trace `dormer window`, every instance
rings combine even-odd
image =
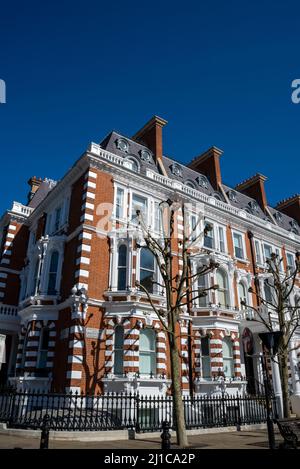
[[[147,162],[150,162],[151,161],[152,153],[149,151],[151,150],[143,149],[140,151],[140,155],[141,159]]]
[[[211,195],[217,200],[222,201],[222,198],[220,194],[215,192]]]
[[[195,186],[193,182],[188,180],[188,181],[185,182],[185,185],[193,189],[195,189]]]
[[[136,160],[132,158],[129,158],[124,161],[124,167],[125,167],[135,172],[139,172],[139,166]]]
[[[299,228],[298,224],[295,220],[291,220],[290,223],[291,227],[293,230],[297,230]]]
[[[196,177],[196,180],[199,186],[204,188],[207,189],[208,187],[208,182],[207,178],[203,175]]]
[[[253,200],[254,201],[250,201],[248,205],[249,205],[250,209],[254,212],[258,212],[259,208],[257,202]]]
[[[237,193],[234,191],[232,190],[228,192],[228,197],[231,202],[236,202],[237,200]]]
[[[178,177],[182,177],[182,169],[179,165],[175,164],[174,163],[171,167],[171,170],[172,174]]]
[[[129,147],[129,143],[124,139],[120,138],[116,140],[116,145],[117,149],[118,149],[124,152],[128,152]]]

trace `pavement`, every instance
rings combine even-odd
[[[268,449],[268,438],[266,430],[257,430],[255,431],[237,431],[222,433],[212,433],[196,435],[191,435],[188,437],[190,449]],[[155,449],[159,450],[161,447],[161,442],[160,438],[148,438],[146,433],[141,439],[116,441],[96,441],[92,442],[84,441],[49,441],[49,449],[142,449],[151,450]],[[0,434],[0,449],[13,449],[17,448],[28,449],[39,449],[40,440],[37,438],[24,438],[20,436],[16,436]],[[282,441],[281,436],[276,431],[275,436],[277,445]],[[171,448],[176,449],[174,436],[171,441]]]

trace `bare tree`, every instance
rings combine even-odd
[[[207,265],[202,265],[196,274],[192,274],[189,266],[191,258],[198,255],[200,251],[198,247],[200,239],[204,234],[204,229],[198,235],[201,218],[192,228],[189,222],[188,213],[185,212],[185,203],[181,201],[175,203],[169,200],[159,205],[161,217],[162,233],[158,238],[153,235],[153,230],[146,224],[142,213],[138,210],[136,211],[139,226],[142,232],[144,244],[154,256],[162,279],[162,284],[153,279],[152,284],[160,287],[164,290],[166,304],[165,308],[158,308],[152,299],[152,289],[136,281],[136,286],[145,293],[153,310],[156,314],[168,338],[171,369],[172,389],[175,422],[176,428],[177,442],[180,447],[188,446],[185,423],[181,383],[181,357],[179,341],[180,335],[180,328],[179,321],[182,317],[183,309],[192,297],[194,301],[199,298],[207,295],[208,290],[218,288],[215,285],[200,289],[193,289],[197,278],[214,270],[218,266],[209,256]],[[176,237],[176,212],[182,216],[183,232],[182,240]],[[177,269],[179,257],[181,261],[181,269]]]
[[[255,294],[257,301],[257,307],[250,306],[244,301],[241,303],[246,307],[255,312],[253,320],[264,325],[268,332],[272,332],[279,331],[278,347],[277,358],[280,372],[283,406],[283,413],[286,418],[290,416],[288,373],[289,352],[294,348],[291,345],[291,341],[297,328],[300,326],[300,307],[299,303],[291,300],[296,282],[298,273],[300,272],[300,253],[297,253],[295,259],[295,268],[284,271],[283,266],[283,258],[280,258],[278,254],[272,253],[270,259],[266,260],[267,267],[263,273],[264,285],[265,294],[262,294],[259,278],[262,274],[256,275],[254,280],[255,288],[250,287],[249,292]],[[271,356],[272,361],[276,361],[275,357]]]

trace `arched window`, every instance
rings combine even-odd
[[[135,172],[139,172],[139,166],[135,159],[131,158],[129,158],[124,161],[124,166],[129,169]]]
[[[268,279],[265,279],[264,284],[264,288],[265,300],[270,303],[272,304],[273,302],[272,288],[270,284]]]
[[[155,351],[156,343],[156,335],[154,329],[146,328],[140,332],[139,349],[139,360],[140,374],[152,375],[156,375],[156,349]]]
[[[123,375],[123,358],[124,336],[124,330],[122,326],[117,326],[115,329],[115,334],[114,355],[114,374],[117,375]]]
[[[195,189],[195,186],[193,182],[188,180],[188,181],[185,182],[185,185],[193,189]]]
[[[156,289],[152,282],[156,280],[155,258],[152,252],[147,248],[142,248],[140,254],[140,284],[144,286],[148,291],[150,293],[155,293]]]
[[[244,283],[242,282],[241,281],[238,285],[239,302],[240,308],[240,309],[244,309],[246,308],[245,305],[241,304],[242,301],[248,304],[248,296],[247,289]]]
[[[210,349],[209,338],[210,337],[204,337],[202,338],[201,339],[201,360],[202,378],[210,378],[211,376],[211,363],[209,349]]]
[[[229,337],[225,337],[222,342],[223,362],[223,372],[224,370],[225,377],[230,377],[228,378],[234,377],[234,373],[233,352],[233,348],[231,339]]]
[[[218,288],[218,300],[220,304],[224,307],[229,306],[230,302],[229,298],[228,277],[226,273],[222,270],[217,270],[217,275],[216,273]]]
[[[127,286],[127,249],[126,245],[122,244],[119,248],[118,253],[118,290],[126,290]]]
[[[48,353],[49,333],[50,332],[48,328],[43,328],[41,331],[40,335],[39,348],[37,362],[37,368],[42,369],[46,368],[47,358]]]
[[[57,273],[58,267],[59,254],[58,251],[53,251],[51,256],[49,272],[48,281],[48,287],[47,292],[49,295],[53,295],[57,293],[56,288]]]

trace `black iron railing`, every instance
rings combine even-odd
[[[137,393],[110,393],[94,395],[73,393],[64,394],[33,391],[18,392],[15,390],[9,389],[0,391],[0,421],[6,422],[9,427],[16,428],[40,429],[44,415],[49,414],[49,425],[51,430],[64,431],[88,431],[111,430],[135,428],[137,432],[147,432],[160,431],[162,427],[162,422],[167,421],[174,430],[173,407],[173,400],[171,396],[144,396]],[[226,395],[213,397],[211,396],[183,397],[186,427],[190,429],[229,426],[239,427],[246,424],[266,423],[266,404],[263,396],[242,396],[238,395],[232,396]],[[272,399],[273,417],[277,418],[275,399]]]

